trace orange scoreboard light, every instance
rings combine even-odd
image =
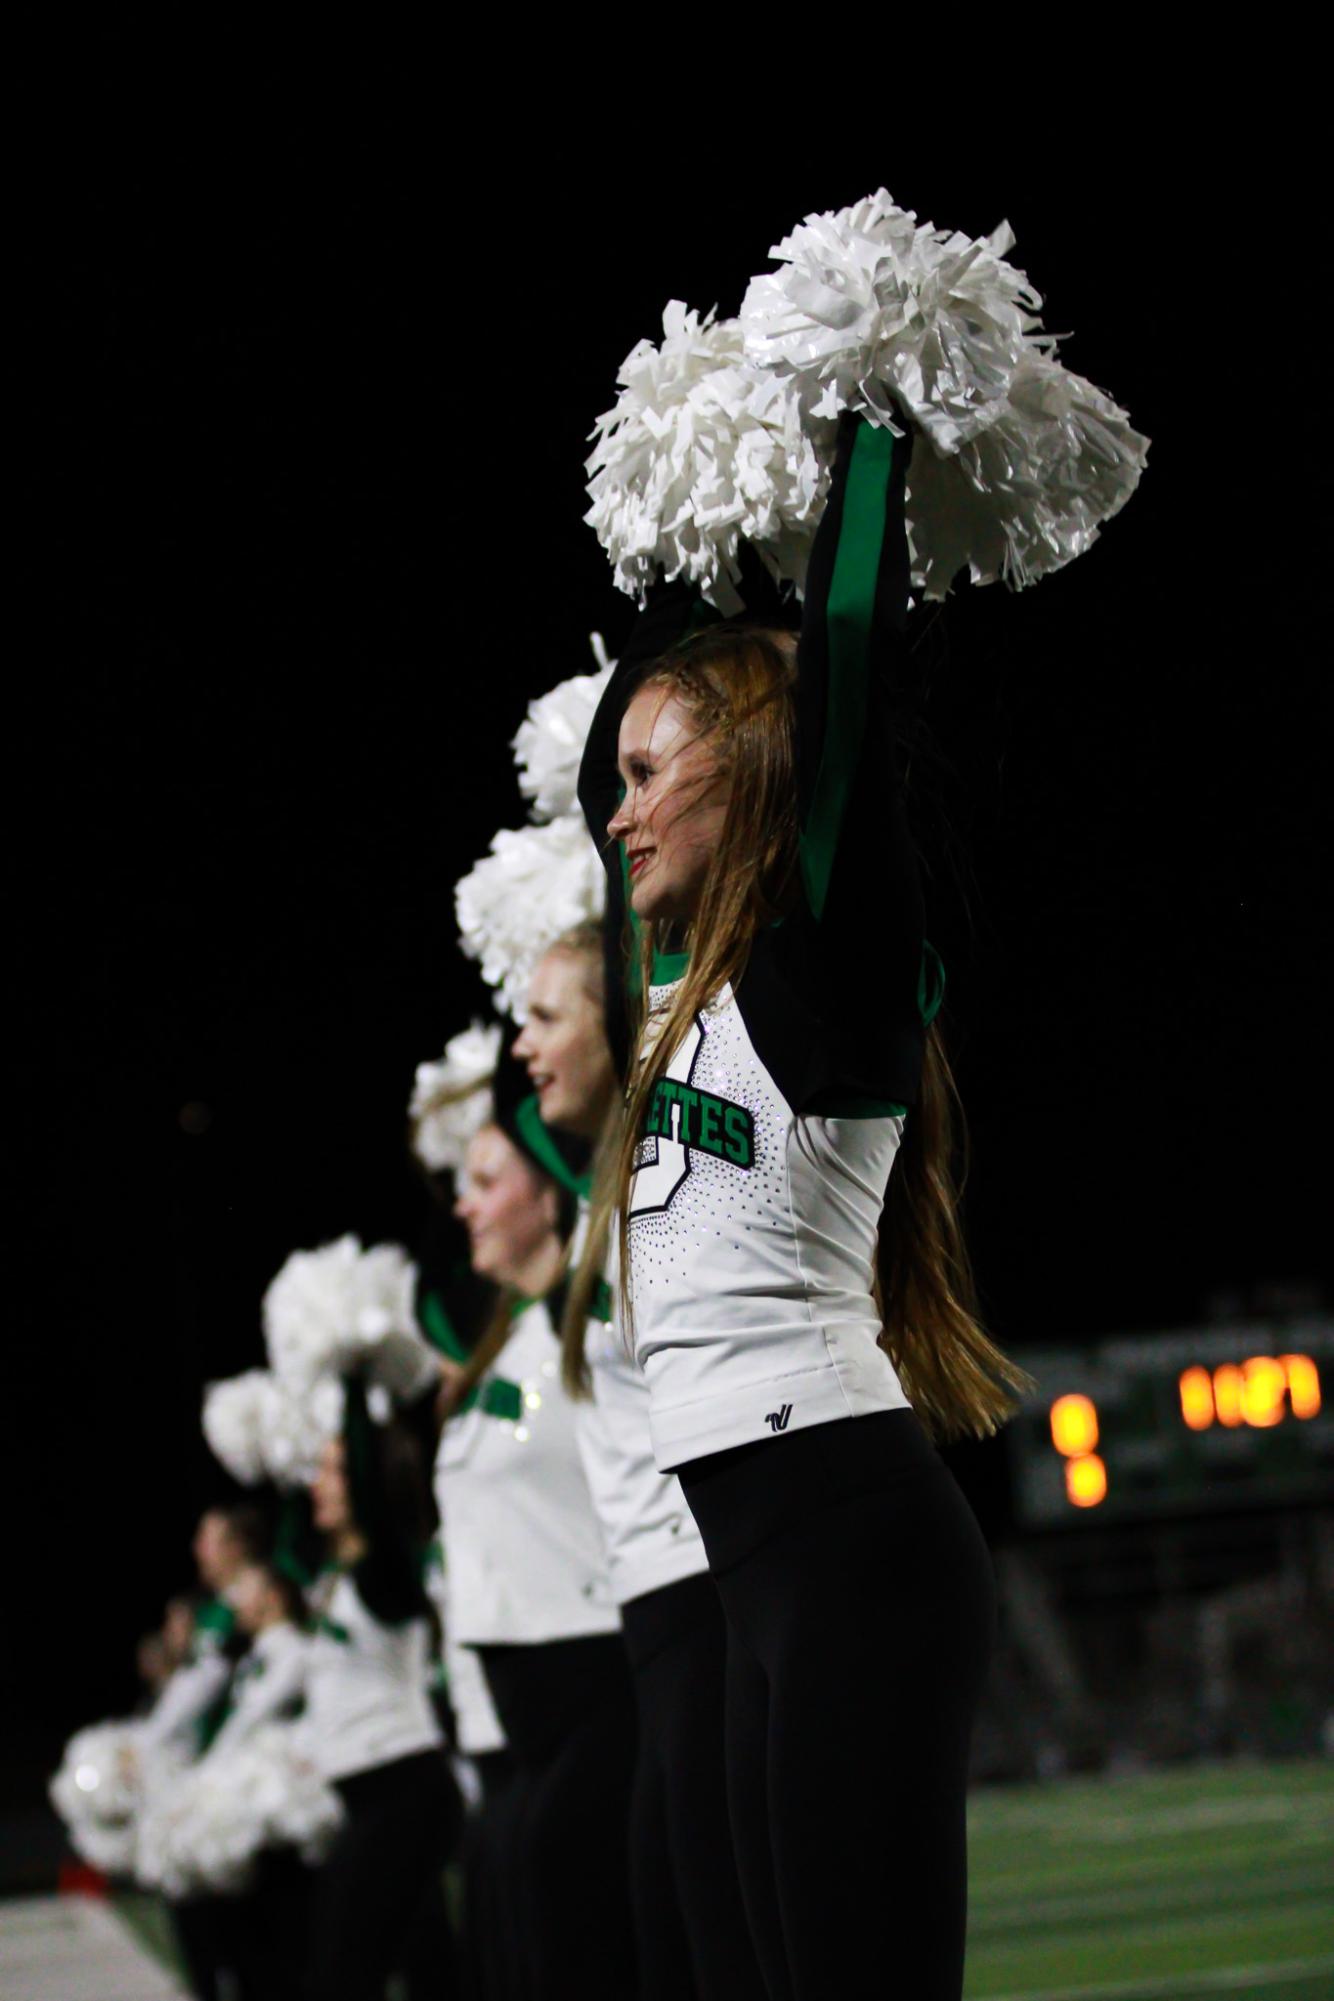
[[[1326,1393],[1334,1373],[1334,1317],[1312,1314],[1297,1320],[1199,1328],[1102,1340],[1087,1346],[1018,1353],[1038,1383],[1007,1431],[1017,1517],[1032,1526],[1096,1519],[1128,1518],[1320,1498],[1334,1487],[1334,1416]]]

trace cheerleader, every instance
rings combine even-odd
[[[246,1743],[263,1724],[296,1716],[304,1703],[309,1643],[303,1628],[304,1606],[299,1585],[274,1565],[257,1561],[243,1568],[228,1587],[227,1599],[239,1628],[250,1642],[232,1677],[226,1710],[209,1749],[212,1756]]]
[[[635,1691],[639,1729],[631,1821],[631,1882],[643,2001],[740,2001],[764,1991],[742,1904],[727,1816],[723,1761],[725,1624],[703,1544],[675,1475],[657,1472],[650,1442],[647,1386],[611,1320],[612,1291],[603,1285],[588,1316],[567,1329],[568,1380],[575,1394],[578,1439],[588,1486],[603,1530]],[[529,989],[527,1019],[513,1053],[527,1064],[545,1124],[591,1140],[602,1130],[614,1093],[614,1073],[605,1035],[601,927],[590,923],[566,935],[537,963]],[[584,1204],[574,1254],[588,1217]]]
[[[182,1660],[167,1679],[154,1706],[139,1727],[139,1740],[148,1754],[173,1746],[194,1754],[206,1748],[224,1714],[232,1673],[243,1644],[237,1642],[235,1614],[227,1598],[228,1590],[244,1569],[264,1556],[269,1536],[261,1513],[248,1504],[210,1508],[201,1516],[193,1542],[193,1555],[204,1594],[189,1613],[192,1623]],[[169,1612],[173,1649],[180,1652],[184,1614],[176,1600]]]
[[[849,414],[841,420],[831,488],[810,561],[800,639],[772,623],[725,623],[678,640],[693,616],[685,590],[660,590],[600,705],[583,760],[579,793],[593,839],[608,852],[609,923],[615,951],[626,913],[637,935],[629,977],[610,994],[613,1048],[630,1053],[626,1119],[599,1201],[580,1290],[591,1293],[614,1203],[628,1337],[648,1384],[656,1463],[680,1479],[723,1601],[728,1626],[727,1771],[732,1826],[751,1932],[774,2001],[860,1993],[878,1954],[885,1986],[921,2001],[958,2001],[965,1930],[965,1795],[970,1732],[992,1645],[995,1583],[978,1523],[931,1441],[953,1431],[989,1432],[1012,1406],[1000,1380],[1017,1376],[976,1324],[949,1174],[949,1074],[934,1026],[939,968],[925,943],[917,870],[895,784],[890,685],[904,630],[910,561],[902,506],[909,440]]]
[[[460,1380],[466,1394],[441,1439],[436,1471],[452,1639],[479,1654],[512,1761],[512,1778],[494,1809],[489,1872],[503,1927],[490,1973],[499,1993],[623,2001],[636,1990],[626,1871],[629,1794],[634,1755],[634,1709],[601,1538],[578,1455],[573,1410],[559,1383],[559,1351],[547,1299],[563,1270],[567,1170],[533,1103],[501,1089],[501,1108],[468,1145],[456,1208],[468,1231],[473,1269],[503,1289],[497,1313]]]
[[[427,1686],[433,1624],[421,1574],[428,1527],[425,1477],[414,1440],[399,1422],[372,1424],[360,1380],[347,1379],[344,1435],[326,1445],[311,1491],[315,1527],[325,1536],[329,1561],[311,1593],[315,1627],[308,1660],[306,1732],[311,1754],[342,1800],[347,1824],[312,1886],[306,1990],[312,2001],[380,2001],[388,1975],[411,1957],[414,1963],[412,1994],[443,1997],[454,1991],[452,1959],[443,1903],[442,1871],[457,1822],[458,1804]]]
[[[299,1587],[282,1571],[267,1563],[250,1563],[228,1584],[227,1599],[241,1633],[251,1642],[232,1675],[224,1715],[205,1756],[210,1764],[245,1746],[267,1725],[295,1718],[304,1706],[310,1643],[303,1629],[304,1607]],[[216,1900],[222,1933],[242,2001],[288,2001],[299,1992],[305,1955],[308,1873],[293,1849],[266,1849],[256,1858],[253,1880],[241,1896]]]
[[[242,1503],[206,1509],[197,1526],[191,1549],[204,1595],[195,1605],[185,1658],[169,1677],[149,1714],[137,1726],[138,1753],[143,1766],[165,1753],[196,1757],[207,1749],[226,1711],[233,1671],[243,1645],[236,1632],[236,1619],[225,1594],[244,1569],[264,1555],[268,1538],[262,1514],[251,1505]],[[169,1908],[180,1954],[193,1992],[204,2001],[213,2001],[234,1966],[229,1901],[205,1895],[169,1900]],[[178,1635],[183,1620],[178,1610],[175,1620]]]

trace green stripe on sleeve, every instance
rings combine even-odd
[[[816,920],[822,918],[852,777],[859,757],[866,715],[871,664],[870,644],[895,440],[887,428],[863,424],[857,429],[846,481],[839,543],[825,610],[828,653],[828,696],[821,756],[809,813],[800,844],[801,873],[808,905]]]

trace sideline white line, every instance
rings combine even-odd
[[[9,2001],[186,2001],[185,1993],[101,1900],[79,1895],[66,1895],[0,1901],[0,1993]]]
[[[1334,1953],[1311,1959],[1266,1963],[1194,1974],[1179,1974],[1038,1990],[1028,1989],[970,1995],[968,2001],[1138,2001],[1138,1997],[1168,1996],[1172,1997],[1217,1992],[1257,1985],[1270,1985],[1334,1969]]]

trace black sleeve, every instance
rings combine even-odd
[[[797,908],[758,939],[738,996],[759,1053],[797,1109],[868,1112],[915,1101],[920,1073],[924,966],[921,886],[897,777],[893,710],[905,642],[910,574],[905,499],[911,440],[847,412],[840,421],[830,493],[813,548],[802,611],[796,703],[796,754],[799,827]],[[653,591],[595,716],[580,772],[580,803],[607,870],[607,1033],[620,1076],[628,1074],[628,996],[639,969],[630,960],[622,852],[605,831],[622,793],[615,756],[621,715],[644,669],[699,620],[682,585]],[[742,585],[751,617],[771,612]]]
[[[422,1577],[422,1554],[410,1529],[397,1518],[385,1481],[374,1425],[367,1410],[364,1385],[359,1377],[344,1378],[345,1400],[344,1434],[351,1509],[355,1522],[368,1546],[367,1553],[352,1567],[351,1576],[364,1603],[373,1616],[387,1624],[397,1624],[428,1612]]]
[[[796,904],[783,921],[758,935],[737,998],[757,1052],[796,1111],[853,1117],[901,1111],[918,1097],[923,1043],[924,922],[918,869],[898,780],[894,719],[904,653],[909,580],[905,479],[911,441],[848,413],[841,419],[831,489],[809,565],[800,639],[797,695],[798,879]]]

